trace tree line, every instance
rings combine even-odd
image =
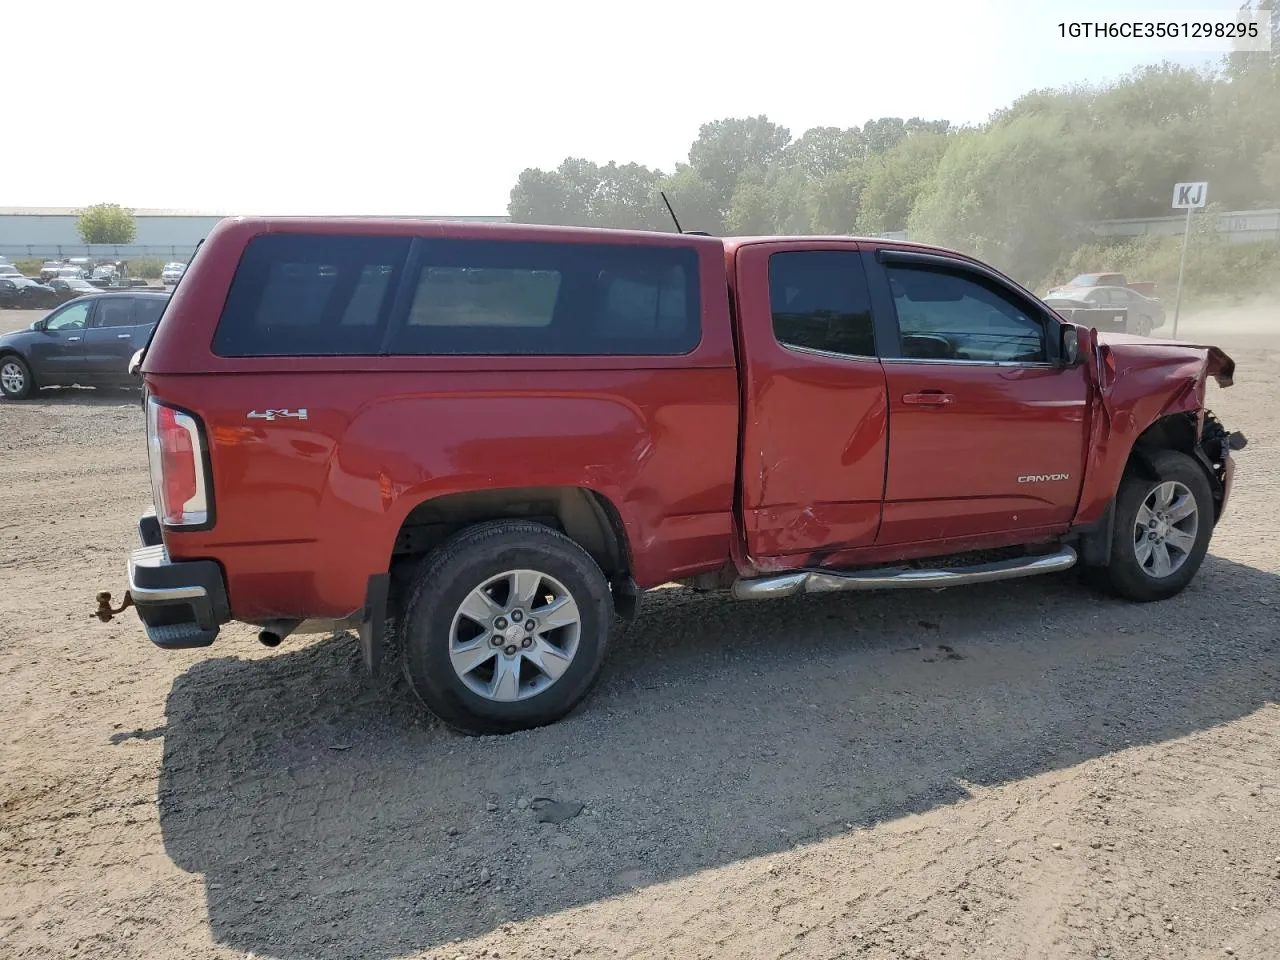
[[[1037,283],[1090,238],[1085,225],[1095,220],[1168,215],[1175,181],[1210,180],[1210,199],[1219,210],[1280,206],[1280,0],[1261,0],[1265,9],[1275,4],[1271,53],[1233,53],[1211,69],[1194,70],[1167,63],[1141,68],[1115,82],[1031,91],[978,125],[959,127],[940,119],[882,117],[854,127],[813,127],[799,136],[765,116],[721,119],[702,125],[685,161],[666,172],[638,164],[567,158],[555,170],[525,169],[510,193],[509,213],[514,221],[650,229],[673,229],[658,191],[668,195],[684,228],[717,234],[877,234],[906,229],[912,238],[948,245],[986,259],[1025,282]]]

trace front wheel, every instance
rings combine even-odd
[[[545,725],[563,717],[581,701],[595,681],[604,658],[615,612],[608,583],[596,562],[575,541],[542,524],[515,520],[484,523],[460,532],[429,555],[419,570],[405,608],[402,637],[405,673],[416,694],[431,711],[449,725],[470,734],[498,734]]]
[[[1111,558],[1105,572],[1106,582],[1117,595],[1139,602],[1162,600],[1176,595],[1192,580],[1206,555],[1215,520],[1212,495],[1205,472],[1189,455],[1167,449],[1151,457],[1156,479],[1128,475],[1121,483],[1117,498]]]
[[[8,399],[23,400],[29,397],[35,388],[34,380],[29,365],[20,357],[10,354],[0,357],[0,393]]]

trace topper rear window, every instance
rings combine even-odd
[[[213,342],[214,353],[223,357],[371,355],[678,355],[690,352],[701,339],[697,253],[688,247],[542,242],[279,234],[255,238],[248,246],[235,274]]]

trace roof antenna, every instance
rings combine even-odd
[[[684,232],[664,191],[660,191],[660,195],[662,198],[675,225],[677,232],[683,234]]]

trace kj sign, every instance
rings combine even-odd
[[[1175,209],[1184,209],[1188,210],[1202,208],[1206,205],[1208,182],[1189,182],[1175,184],[1172,206]]]
[[[1175,183],[1172,204],[1173,209],[1186,209],[1184,236],[1178,275],[1178,281],[1173,320],[1173,336],[1176,340],[1177,334],[1186,258],[1189,241],[1192,214],[1193,210],[1205,207],[1207,200],[1208,181]]]

